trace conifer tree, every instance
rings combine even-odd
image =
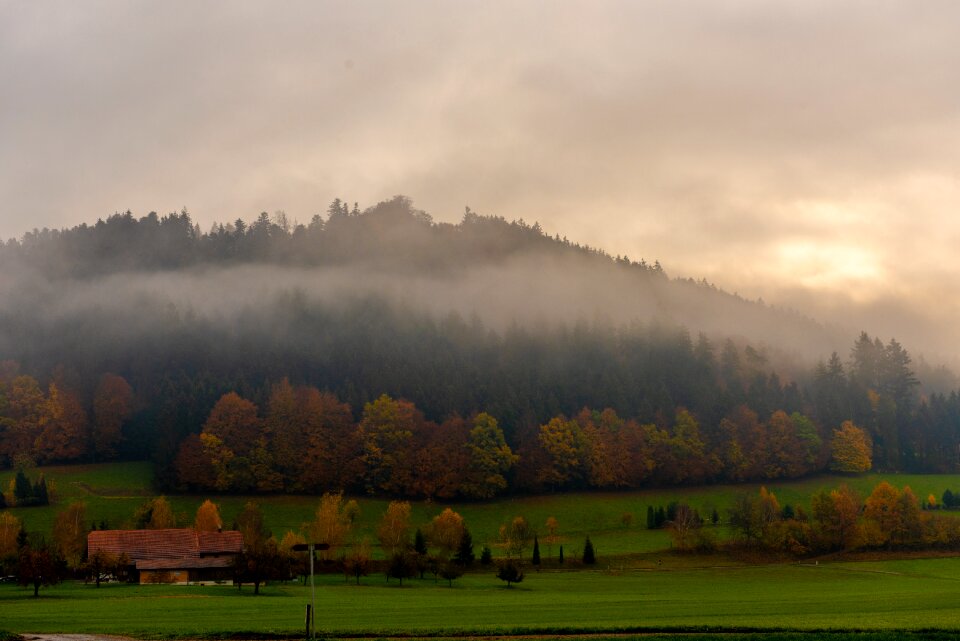
[[[471,567],[475,559],[471,534],[465,527],[456,552],[453,561],[463,567],[467,568]]]
[[[656,522],[655,511],[653,506],[647,506],[646,517],[646,525],[647,529],[656,529]]]
[[[481,552],[480,563],[484,566],[489,566],[492,562],[492,551],[488,546],[484,546]]]
[[[534,539],[534,543],[532,557],[532,563],[536,568],[538,572],[541,564],[541,559],[538,540],[537,536],[535,534]]]
[[[559,549],[558,563],[562,565],[564,562],[564,557],[563,546],[561,545]]]
[[[591,565],[596,563],[595,551],[592,543],[588,535],[584,544],[582,560],[584,564]]]

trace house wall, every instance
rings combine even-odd
[[[140,570],[140,584],[164,584],[177,583],[184,584],[189,581],[189,572],[186,570]]]

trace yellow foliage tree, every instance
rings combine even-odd
[[[440,549],[445,556],[451,555],[458,547],[464,531],[464,522],[462,516],[447,507],[443,512],[435,517],[428,528],[428,537],[432,545]]]
[[[0,512],[0,563],[9,558],[15,558],[18,552],[17,537],[21,528],[21,523],[19,519],[9,512]]]
[[[311,541],[318,543],[326,543],[330,546],[328,550],[322,551],[321,555],[324,560],[331,559],[348,534],[351,526],[349,516],[345,513],[342,492],[323,494],[315,513],[315,520],[306,527]]]
[[[872,445],[868,436],[865,431],[857,427],[850,421],[845,421],[839,430],[835,430],[831,444],[832,458],[830,467],[834,471],[840,472],[857,473],[869,471],[872,466]]]
[[[390,555],[405,552],[409,546],[410,530],[410,521],[411,507],[409,502],[403,501],[392,501],[385,512],[377,531],[378,538],[386,555]]]
[[[216,532],[222,529],[223,523],[218,506],[209,500],[205,500],[197,510],[194,525],[194,530],[201,531]]]

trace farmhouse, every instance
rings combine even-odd
[[[100,550],[118,559],[123,555],[130,560],[130,568],[141,583],[211,583],[232,579],[231,565],[234,559],[243,549],[243,536],[239,531],[205,532],[189,529],[161,529],[157,530],[101,530],[91,531],[88,536],[88,556]]]

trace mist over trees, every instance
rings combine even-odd
[[[130,212],[68,230],[37,230],[0,247],[0,359],[9,359],[0,369],[0,466],[25,456],[39,462],[154,458],[161,486],[230,491],[321,491],[341,489],[407,496],[454,495],[482,498],[504,492],[794,477],[831,467],[831,444],[844,422],[863,431],[875,468],[953,472],[960,440],[960,396],[922,393],[906,348],[862,334],[855,342],[798,314],[741,299],[706,284],[669,278],[658,265],[605,254],[543,233],[539,226],[466,212],[460,225],[437,223],[401,196],[363,211],[338,200],[308,224],[293,224],[280,214],[198,230],[186,212],[136,218]],[[446,458],[463,463],[452,476],[439,462]],[[845,464],[862,465],[862,452],[855,452]]]

